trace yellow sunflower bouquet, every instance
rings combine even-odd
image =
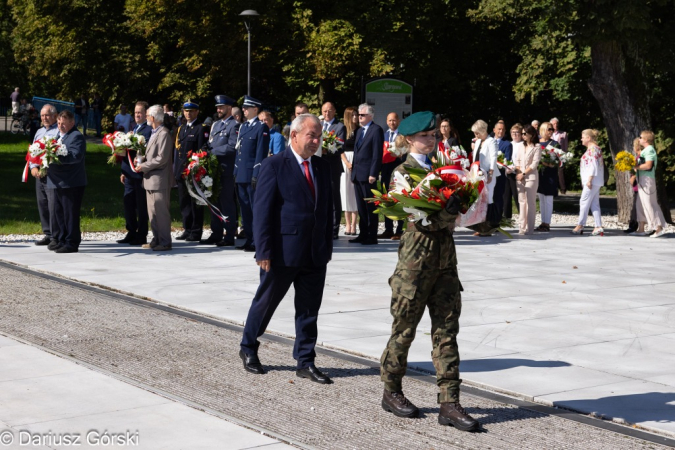
[[[636,160],[634,155],[626,151],[620,151],[616,156],[615,169],[620,172],[630,172],[634,168],[636,164]]]

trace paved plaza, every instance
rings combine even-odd
[[[477,239],[464,230],[456,233],[460,277],[464,287],[461,326],[459,338],[462,377],[466,383],[546,405],[555,405],[631,424],[669,436],[675,436],[675,284],[672,268],[674,242],[670,237],[655,239],[626,236],[618,230],[609,230],[605,237],[571,236],[568,227],[560,227],[549,233],[511,239],[500,236]],[[83,242],[78,254],[56,255],[30,243],[0,244],[0,260],[123,292],[238,324],[243,322],[258,282],[258,270],[251,254],[235,250],[175,243],[174,252],[159,254],[110,242]],[[388,338],[390,325],[388,280],[396,262],[397,242],[383,242],[375,247],[353,246],[343,236],[336,243],[333,261],[329,264],[327,282],[319,323],[319,344],[377,360]],[[432,372],[429,316],[424,317],[409,358],[411,366]],[[286,298],[268,328],[273,333],[290,336],[294,334],[292,298]],[[287,364],[294,364],[289,349]],[[316,366],[323,365],[320,355]]]

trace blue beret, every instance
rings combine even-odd
[[[183,105],[182,109],[186,110],[195,109],[199,109],[199,104],[191,100],[187,100]]]
[[[247,107],[254,107],[259,108],[262,106],[262,102],[254,98],[247,95],[244,96],[244,101],[242,106]]]
[[[435,114],[430,111],[423,111],[412,114],[400,122],[398,129],[400,134],[406,136],[411,136],[417,133],[425,131],[434,130],[436,127],[436,119]]]
[[[226,105],[233,106],[237,103],[236,102],[235,100],[225,95],[216,95],[215,98],[215,106],[221,106]]]

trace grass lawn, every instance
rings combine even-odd
[[[29,142],[25,136],[18,136],[0,132],[0,207],[0,235],[13,234],[41,234],[41,229],[35,196],[35,179],[30,176],[27,183],[21,183],[21,176],[25,163],[25,156]],[[83,232],[106,231],[124,231],[123,202],[123,185],[119,182],[120,168],[111,166],[106,162],[110,152],[107,146],[88,143],[86,161],[88,184],[85,190],[81,215],[81,224]],[[174,227],[181,227],[176,190],[172,192],[171,213]],[[205,215],[205,225],[209,223],[209,210]]]

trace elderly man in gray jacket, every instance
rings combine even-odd
[[[148,212],[150,222],[150,226],[154,236],[150,243],[143,245],[143,248],[150,248],[154,251],[166,251],[172,249],[170,203],[170,193],[173,182],[172,161],[173,146],[169,130],[163,126],[164,117],[163,106],[154,104],[147,112],[147,122],[152,126],[152,133],[146,149],[146,154],[141,164],[137,165],[137,170],[143,172],[143,187],[146,191]]]

